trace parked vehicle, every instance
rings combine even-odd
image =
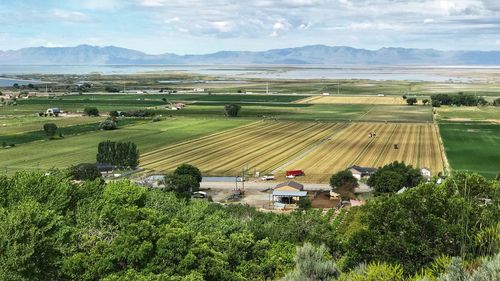
[[[275,180],[275,176],[273,175],[266,175],[260,178],[265,181],[270,180]]]

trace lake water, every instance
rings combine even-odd
[[[383,80],[400,80],[443,82],[451,81],[464,82],[470,81],[474,78],[456,76],[448,69],[482,69],[482,67],[438,67],[394,66],[342,66],[308,65],[252,65],[248,66],[220,65],[105,65],[85,66],[59,65],[47,66],[25,65],[21,66],[7,65],[0,65],[0,75],[39,74],[75,74],[79,75],[96,73],[101,74],[128,74],[154,72],[185,73],[208,75],[233,79],[257,78],[264,79],[360,79]],[[3,85],[11,81],[0,81]]]
[[[41,84],[43,83],[42,81],[34,80],[26,80],[14,79],[0,78],[0,87],[12,86],[12,85],[16,83],[19,85],[37,84]]]

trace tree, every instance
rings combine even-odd
[[[407,98],[406,101],[408,105],[413,105],[417,103],[417,99],[413,97],[411,98]]]
[[[59,265],[62,260],[65,243],[65,238],[67,240],[68,228],[64,227],[62,217],[54,211],[47,208],[41,204],[29,199],[25,200],[7,209],[0,208],[0,221],[2,221],[0,228],[0,280],[33,280],[37,281],[50,280],[56,280],[60,279]]]
[[[73,179],[78,180],[94,180],[102,177],[101,176],[101,175],[95,164],[87,163],[80,163],[80,164],[73,166],[69,167],[69,172]]]
[[[43,127],[43,129],[47,136],[51,139],[54,137],[57,132],[58,128],[56,124],[52,123],[45,123]]]
[[[202,175],[200,170],[196,167],[192,165],[188,164],[183,164],[179,166],[178,166],[174,172],[174,174],[179,175],[188,175],[192,176],[199,184],[202,180]]]
[[[117,129],[117,123],[115,121],[111,120],[103,120],[99,125],[99,129],[104,130],[113,130]]]
[[[422,102],[424,105],[428,104],[429,103],[429,99],[423,99]]]
[[[380,196],[368,201],[362,208],[360,224],[364,225],[348,238],[345,260],[350,268],[362,262],[380,261],[390,263],[398,263],[403,266],[406,274],[411,274],[432,263],[435,258],[443,255],[452,256],[464,256],[468,258],[474,258],[482,241],[475,239],[482,229],[494,226],[498,223],[499,201],[498,191],[500,186],[496,182],[487,180],[476,174],[469,174],[458,172],[442,184],[430,183],[423,183],[402,193],[391,196]],[[488,205],[480,204],[480,198],[491,198],[492,202]]]
[[[496,98],[493,102],[492,104],[495,106],[498,106],[496,107],[500,106],[500,98]]]
[[[441,106],[441,102],[437,100],[433,100],[432,103],[432,107],[440,107]]]
[[[99,116],[99,112],[97,108],[95,107],[85,107],[84,109],[84,113],[89,116]]]
[[[176,193],[178,197],[189,199],[194,191],[198,191],[199,183],[193,176],[185,174],[180,175],[173,173],[175,174],[166,175],[164,178],[164,184],[165,186],[164,191],[171,191]]]
[[[225,111],[225,115],[229,117],[236,117],[241,109],[241,106],[236,104],[227,104],[229,105],[225,105],[224,109]]]
[[[343,170],[331,176],[330,181],[330,185],[333,189],[348,185],[349,186],[353,188],[357,187],[358,185],[357,179],[353,176],[351,171],[347,170]]]
[[[404,95],[401,97],[405,100],[408,98],[406,97],[408,96]]]
[[[406,182],[404,176],[394,171],[388,171],[383,171],[375,177],[372,184],[376,195],[387,193],[394,193],[404,187]]]
[[[312,204],[310,198],[306,196],[307,197],[300,197],[298,204],[298,207],[302,210],[308,210],[312,208]]]
[[[399,162],[395,161],[380,168],[368,179],[367,184],[375,189],[376,194],[388,193],[392,193],[397,191],[403,187],[411,188],[416,186],[424,180],[419,170],[414,168],[410,165],[407,165],[403,162]]]
[[[115,118],[119,117],[119,115],[118,111],[114,110],[112,111],[110,111],[109,114],[110,117]]]
[[[335,262],[330,259],[327,259],[328,252],[326,247],[322,245],[317,248],[309,243],[304,243],[302,247],[297,247],[296,255],[294,259],[296,264],[295,270],[286,275],[282,280],[285,281],[327,281],[335,279],[339,276],[340,273]]]

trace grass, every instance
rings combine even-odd
[[[189,118],[169,118],[159,122],[150,122],[129,126],[112,131],[100,131],[48,141],[31,142],[8,149],[0,149],[1,171],[9,173],[22,169],[48,169],[52,167],[64,168],[74,164],[85,162],[94,162],[98,143],[105,140],[126,141],[135,141],[141,153],[151,151],[167,145],[195,138],[247,124],[252,121],[240,118],[233,119]]]
[[[500,108],[491,106],[483,107],[462,107],[442,106],[437,109],[438,118],[442,120],[457,119],[468,119],[466,121],[496,120],[500,120]]]
[[[57,118],[59,119],[52,122],[43,122],[46,123],[54,123],[58,126],[58,130],[56,136],[60,133],[66,137],[73,135],[81,134],[95,131],[99,130],[99,124],[105,118],[92,118],[93,123],[87,123],[75,125],[66,126],[62,126],[57,123],[65,123],[63,122],[57,122],[60,120],[64,120],[64,118]],[[47,140],[48,138],[42,128],[38,130],[20,132],[22,133],[0,135],[0,143],[4,142],[10,145],[13,144],[17,145],[35,141],[43,140]],[[122,118],[118,122],[119,127],[122,127],[141,122],[151,122],[150,119]],[[65,118],[68,119],[79,119],[77,118]],[[40,124],[40,128],[44,125]]]
[[[443,140],[447,156],[453,171],[462,170],[477,172],[486,177],[491,179],[495,177],[500,170],[499,164],[500,162],[500,150],[497,148],[500,147],[500,125],[481,123],[439,123],[441,136]]]

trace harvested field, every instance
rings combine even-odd
[[[312,153],[298,161],[284,168],[283,170],[303,169],[307,176],[300,180],[308,181],[327,182],[332,173],[339,171],[353,165],[372,167],[379,167],[391,162],[398,160],[417,167],[427,167],[435,174],[444,170],[444,166],[439,146],[437,131],[433,124],[393,124],[371,123],[357,123],[350,126],[320,146]],[[369,137],[370,132],[375,132],[376,137]],[[399,149],[394,149],[394,144],[398,145]]]
[[[419,167],[429,167],[434,174],[444,170],[436,127],[432,124],[397,124],[375,123],[330,123],[308,122],[284,122],[271,121],[256,123],[216,134],[168,146],[142,155],[141,166],[147,169],[159,171],[170,171],[182,163],[189,163],[199,167],[205,175],[235,175],[241,173],[244,166],[248,175],[253,175],[255,171],[262,173],[275,172],[280,180],[285,170],[302,169],[307,174],[299,181],[318,182],[327,182],[332,173],[353,165],[378,167],[396,160]],[[394,150],[394,144],[398,144],[399,148]],[[374,132],[376,136],[368,136]]]
[[[315,97],[310,97],[296,101],[296,103],[313,104],[378,104],[397,105],[406,104],[405,100],[398,96],[336,96],[313,96]]]
[[[270,171],[294,156],[308,149],[327,138],[338,130],[346,126],[345,124],[308,122],[258,122],[251,125],[190,141],[184,142],[147,153],[142,155],[141,166],[147,169],[159,171],[169,171],[183,163],[189,163],[199,167],[206,175],[234,175],[241,172],[244,167],[250,172],[258,171],[262,173]]]

